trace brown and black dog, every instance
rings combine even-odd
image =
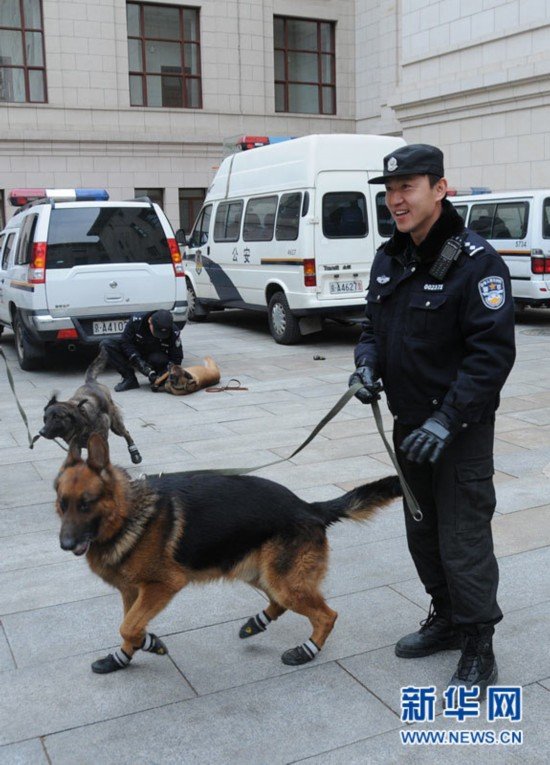
[[[69,446],[74,439],[81,448],[85,448],[91,434],[97,432],[107,439],[109,430],[125,439],[133,464],[139,464],[142,460],[139,450],[125,427],[120,410],[114,402],[108,388],[97,381],[97,376],[104,370],[106,363],[106,354],[103,348],[87,369],[84,384],[78,388],[68,401],[58,401],[55,393],[46,405],[43,416],[44,424],[38,434],[47,439],[62,438]]]
[[[152,387],[159,389],[163,385],[162,389],[174,395],[187,395],[209,386],[217,384],[220,380],[220,369],[212,357],[208,356],[204,358],[204,365],[197,365],[185,368],[179,365],[172,365],[169,370],[158,378]]]
[[[243,639],[258,634],[288,609],[308,617],[313,629],[310,639],[282,654],[283,663],[294,665],[310,662],[322,648],[338,615],[329,607],[319,589],[328,565],[327,526],[344,519],[364,520],[402,492],[396,475],[361,486],[331,501],[307,503],[278,483],[256,477],[184,472],[132,480],[126,471],[110,463],[107,441],[95,433],[89,439],[87,459],[83,460],[75,443],[55,480],[56,508],[61,518],[60,547],[86,557],[92,571],[121,592],[124,610],[121,648],[92,664],[92,671],[105,674],[126,667],[138,649],[160,654],[168,652],[160,639],[146,630],[149,621],[162,611],[180,589],[193,582],[208,582],[215,579],[242,580],[266,593],[270,605],[243,625],[238,635]]]

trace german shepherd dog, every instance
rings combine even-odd
[[[222,579],[243,581],[263,591],[270,601],[267,607],[240,627],[239,637],[244,639],[262,632],[288,609],[309,618],[313,631],[307,642],[283,652],[282,662],[293,666],[311,661],[322,648],[335,623],[338,614],[327,605],[319,588],[327,569],[328,550],[326,528],[343,519],[363,520],[402,493],[397,476],[385,478],[359,487],[334,500],[310,503],[303,501],[282,485],[259,477],[218,475],[201,472],[183,472],[132,480],[127,472],[110,464],[108,444],[97,432],[89,437],[87,458],[84,462],[75,442],[53,485],[57,493],[56,509],[61,518],[60,543],[62,549],[85,556],[92,571],[121,592],[124,616],[120,629],[122,643],[118,650],[92,663],[92,671],[103,674],[125,668],[139,649],[159,654],[168,653],[160,638],[146,631],[149,621],[164,609],[176,593],[188,584]]]
[[[179,365],[172,365],[169,370],[158,378],[154,383],[154,387],[159,388],[164,384],[164,390],[174,395],[187,395],[195,392],[201,389],[218,383],[220,379],[220,369],[212,357],[208,356],[204,360],[204,365],[198,365],[185,368]]]
[[[58,401],[55,393],[46,405],[43,416],[44,424],[38,434],[47,439],[62,438],[69,446],[74,439],[80,448],[85,448],[91,434],[97,432],[107,439],[109,430],[125,439],[133,464],[139,464],[142,460],[142,456],[126,428],[120,410],[114,402],[108,388],[97,381],[97,376],[104,370],[106,363],[106,354],[103,348],[87,369],[84,384],[78,388],[68,401]]]

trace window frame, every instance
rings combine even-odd
[[[132,103],[131,87],[129,85],[130,99],[130,106],[134,108],[203,109],[201,46],[200,7],[167,4],[156,4],[145,2],[141,0],[126,0],[126,10],[130,6],[137,6],[139,15],[139,29],[140,35],[130,35],[127,26],[127,43],[134,39],[140,42],[142,70],[131,69],[128,60],[128,75],[130,83],[132,77],[139,77],[141,81],[142,104]],[[147,68],[146,45],[149,40],[160,43],[180,43],[180,73],[149,72]],[[174,9],[178,11],[179,16],[180,38],[145,37],[145,6],[157,10],[161,8]],[[183,103],[178,106],[153,106],[148,103],[148,89],[147,80],[148,76],[157,76],[161,78],[161,85],[163,77],[180,79],[181,85],[182,99]],[[185,45],[196,45],[197,55],[197,74],[185,74]],[[196,21],[196,39],[185,39],[184,11],[195,13]],[[198,82],[198,105],[188,105],[187,83],[190,79]]]
[[[187,234],[193,230],[194,224],[204,205],[207,189],[200,187],[178,187],[178,194],[179,227]],[[184,224],[182,212],[185,206],[189,223],[187,231]],[[194,210],[198,202],[198,211],[194,215]],[[181,192],[188,192],[187,196]]]
[[[485,216],[491,218],[490,229],[489,233],[485,233],[477,232],[481,236],[487,240],[512,241],[525,239],[528,229],[530,210],[530,204],[528,200],[523,199],[517,200],[513,199],[505,200],[489,200],[472,203],[468,215],[468,222],[467,226],[476,232],[472,225],[472,216],[477,208],[494,208],[491,215]],[[522,230],[520,236],[495,236],[494,231],[496,217],[502,220],[499,215],[499,208],[514,206],[525,209],[525,216],[523,222]],[[477,218],[473,222],[477,222],[481,218]]]
[[[0,30],[20,32],[22,37],[22,48],[23,64],[5,64],[0,62],[0,70],[4,69],[23,70],[25,89],[25,101],[4,100],[0,98],[0,104],[5,103],[30,103],[35,104],[48,103],[45,38],[44,33],[44,21],[43,0],[38,0],[38,4],[40,16],[41,28],[26,26],[25,21],[24,0],[19,0],[20,20],[20,26],[16,27],[0,25]],[[27,55],[26,34],[41,34],[42,48],[42,56],[43,62],[41,66],[35,65],[29,65],[27,62]],[[29,72],[34,71],[42,72],[43,80],[43,100],[31,100],[31,92]]]
[[[1,268],[4,272],[8,270],[8,260],[13,248],[14,241],[16,237],[17,232],[13,231],[8,231],[3,234],[4,238],[0,245],[0,250],[2,253]]]
[[[278,211],[279,201],[277,193],[263,196],[250,198],[247,203],[242,228],[242,237],[244,242],[268,242],[273,240],[275,232],[275,223]],[[257,231],[250,235],[249,230],[250,222],[247,223],[248,216],[252,214],[258,216],[254,209],[254,205],[259,202],[264,203],[271,202],[274,201],[274,213],[268,213],[274,215],[269,238],[265,236],[258,237],[258,233],[265,230],[264,224],[261,224]],[[265,212],[264,216],[269,214]]]
[[[364,239],[368,237],[369,233],[369,226],[367,202],[366,195],[360,190],[347,190],[329,191],[324,193],[321,202],[321,223],[323,236],[328,239],[341,240],[346,239]],[[325,212],[325,201],[328,197],[349,195],[356,194],[358,198],[362,198],[363,204],[363,216],[364,232],[361,234],[350,234],[344,235],[327,233],[325,223],[326,223]]]
[[[337,114],[336,69],[335,33],[336,22],[331,20],[286,16],[279,14],[274,14],[273,20],[274,26],[274,57],[275,113],[315,114],[325,116],[333,116]],[[289,48],[288,22],[309,22],[317,24],[317,47],[315,51],[298,48]],[[317,81],[298,81],[290,79],[289,68],[289,53],[302,53],[315,54],[317,58]],[[302,85],[317,86],[318,92],[318,108],[317,112],[295,111],[290,110],[290,90],[291,85]],[[322,50],[321,24],[328,24],[330,31],[330,51]],[[331,56],[330,83],[323,83],[322,56]],[[275,42],[275,24],[277,20],[283,21],[283,29],[284,47],[277,46]],[[277,52],[283,53],[284,59],[284,80],[276,78],[276,60]],[[330,88],[332,92],[332,110],[324,110],[323,88]],[[284,105],[282,109],[277,109],[277,85],[282,85],[284,94]]]
[[[240,237],[243,219],[244,203],[243,198],[238,200],[225,200],[218,203],[214,218],[213,241],[217,243],[231,243],[239,241]],[[221,239],[216,233],[216,228],[219,222],[218,217],[220,210],[226,208],[225,218],[223,223],[225,235],[227,232],[227,218],[232,205],[240,205],[239,220],[239,224],[236,237],[228,237],[224,235]]]
[[[303,207],[303,199],[301,190],[296,192],[286,192],[281,194],[279,201],[275,223],[275,241],[295,241],[299,238],[300,221],[303,215],[302,213]],[[285,208],[284,198],[294,196],[299,197],[299,201],[296,220],[295,236],[291,237],[287,236],[279,236],[278,231],[280,224],[279,218],[281,210]]]

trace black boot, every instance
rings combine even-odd
[[[114,386],[114,390],[117,392],[122,392],[133,389],[140,388],[139,383],[134,373],[130,375],[125,377],[124,377],[121,382]]]
[[[449,686],[464,686],[469,689],[473,686],[479,686],[479,701],[485,698],[487,687],[496,683],[498,678],[498,670],[492,646],[492,636],[495,628],[484,626],[479,627],[473,626],[462,634],[462,653],[457,669],[449,682]]]
[[[421,627],[419,631],[406,635],[398,641],[395,647],[395,654],[402,658],[416,658],[426,656],[440,651],[459,648],[461,644],[460,634],[453,625],[449,618],[438,614],[432,601],[427,618],[420,623]]]

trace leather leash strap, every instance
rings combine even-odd
[[[27,416],[20,402],[15,390],[14,380],[6,357],[2,348],[0,348],[0,354],[2,357],[6,366],[6,371],[9,384],[16,402],[17,407],[25,425],[30,449],[34,448],[34,443],[41,437],[38,435],[32,437],[30,433]]]

